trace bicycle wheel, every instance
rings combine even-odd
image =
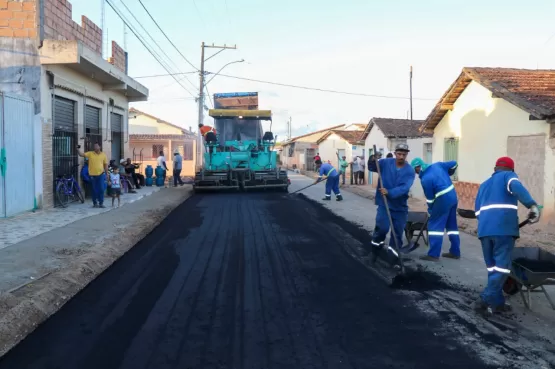
[[[66,208],[69,201],[68,190],[67,192],[66,184],[63,182],[59,182],[56,187],[56,198],[58,202],[61,207]]]
[[[84,203],[85,201],[84,195],[81,189],[77,183],[78,182],[73,182],[73,189],[72,191],[81,203]]]

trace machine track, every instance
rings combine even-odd
[[[298,197],[259,193],[217,193],[208,195],[196,195],[178,208],[154,231],[0,361],[0,369],[89,369],[251,368],[256,369],[283,368],[487,368],[473,353],[458,345],[442,322],[424,315],[411,308],[414,302],[410,296],[396,293],[346,253],[342,245],[348,239],[359,239],[360,235],[333,225],[334,219],[321,212],[320,205],[308,202]]]

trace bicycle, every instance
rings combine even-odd
[[[56,187],[55,191],[57,200],[61,207],[66,208],[68,204],[70,199],[72,199],[71,203],[72,202],[79,201],[82,203],[86,202],[82,191],[78,183],[73,174],[69,178],[65,176],[67,175],[58,176],[55,182]],[[71,168],[79,167],[78,163]]]

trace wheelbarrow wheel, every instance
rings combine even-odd
[[[514,295],[519,292],[521,288],[521,284],[511,277],[508,277],[503,286],[503,291],[508,295]]]

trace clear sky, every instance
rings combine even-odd
[[[282,83],[367,94],[405,97],[409,95],[409,66],[413,66],[414,119],[424,119],[436,102],[465,66],[555,69],[555,4],[554,0],[534,0],[527,2],[512,0],[420,0],[278,0],[142,0],[146,7],[184,56],[198,68],[200,64],[200,42],[232,45],[237,43],[238,50],[226,50],[206,63],[206,71],[216,72],[228,62],[245,59],[245,63],[228,65],[221,74]],[[260,109],[271,109],[274,114],[274,131],[284,139],[287,117],[292,116],[294,135],[342,123],[366,122],[374,116],[397,118],[407,117],[409,100],[352,96],[296,89],[217,76],[208,86],[209,93],[248,91],[258,91]],[[194,98],[170,77],[137,79],[150,89],[150,102],[133,104],[137,108],[187,128],[197,126],[197,108]],[[173,71],[188,72],[193,70],[157,29],[137,0],[109,0],[128,18],[131,25],[160,53],[147,34],[153,37],[174,64]],[[167,73],[128,29],[129,75],[133,77]],[[83,13],[100,26],[102,0],[70,0],[73,5],[73,17],[77,22]],[[107,4],[106,15],[108,38],[124,45],[123,22]],[[198,74],[189,74],[182,83],[194,95],[198,95]],[[140,23],[132,17],[123,4],[127,6]]]

